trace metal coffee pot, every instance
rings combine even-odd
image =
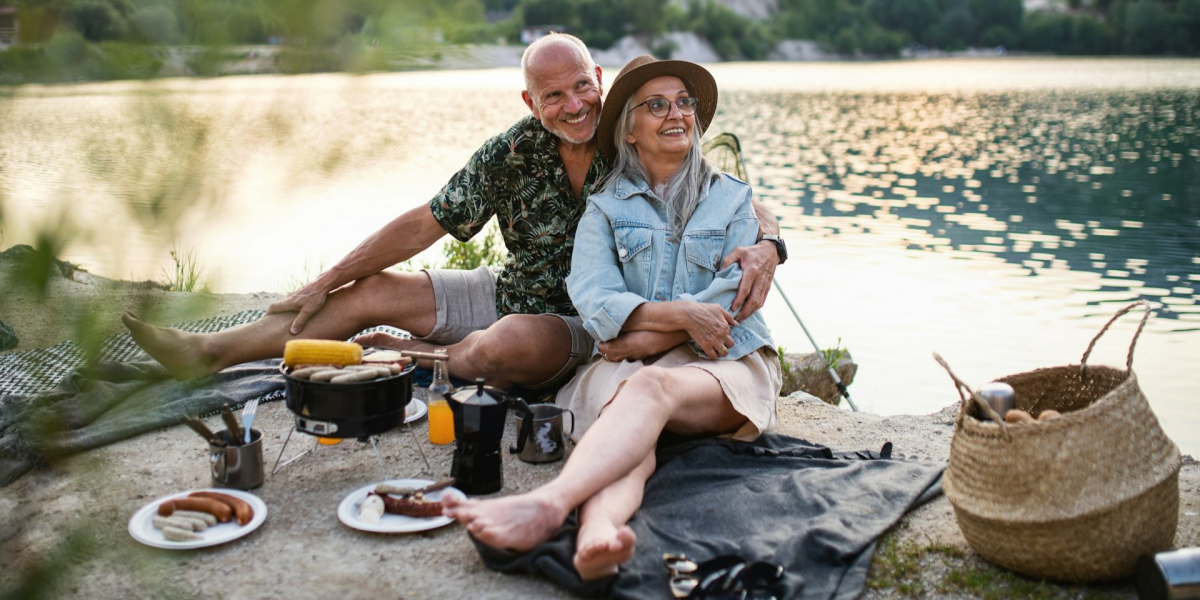
[[[533,413],[525,402],[498,389],[484,385],[484,379],[476,379],[475,386],[461,388],[448,396],[449,404],[453,412],[456,448],[454,453],[451,474],[455,479],[457,488],[468,494],[489,494],[502,489],[502,459],[501,446],[508,408],[512,407],[525,415],[525,424],[518,437],[517,445],[509,450],[513,453],[519,453],[524,449],[528,431],[533,426]]]

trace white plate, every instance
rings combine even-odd
[[[342,501],[338,509],[338,517],[347,526],[364,531],[379,533],[404,533],[424,531],[441,527],[451,523],[453,519],[444,516],[432,517],[411,517],[386,513],[382,517],[379,523],[368,523],[360,520],[358,515],[361,505],[368,495],[379,484],[371,484],[353,492]],[[433,484],[433,480],[413,479],[402,479],[383,482],[394,486],[420,488]],[[438,501],[445,495],[452,495],[462,499],[466,498],[465,494],[456,488],[450,487],[442,490],[431,492],[425,496],[428,500]]]
[[[409,423],[417,420],[425,416],[428,411],[427,405],[419,399],[413,398],[406,407],[405,419],[404,423]]]
[[[201,490],[191,490],[174,494],[157,499],[138,510],[129,521],[128,529],[133,538],[144,544],[159,548],[185,550],[212,546],[222,544],[243,537],[261,526],[267,517],[267,506],[260,498],[247,492],[223,488],[210,488]],[[157,514],[158,506],[168,500],[186,497],[195,491],[211,491],[236,497],[249,503],[253,509],[254,515],[249,523],[240,527],[235,520],[225,523],[220,523],[196,534],[203,539],[183,542],[166,540],[161,531],[152,525],[152,520]]]

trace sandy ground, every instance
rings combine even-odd
[[[62,461],[31,473],[0,492],[0,592],[35,567],[49,565],[50,597],[77,598],[171,597],[176,598],[485,598],[512,599],[569,597],[549,583],[533,578],[502,575],[486,570],[458,524],[418,534],[384,535],[359,532],[338,522],[336,508],[350,492],[382,478],[370,445],[349,440],[335,446],[319,446],[315,453],[281,470],[254,492],[270,507],[264,526],[241,540],[206,549],[172,552],[143,547],[125,530],[132,513],[158,497],[184,490],[209,486],[206,445],[193,431],[178,425]],[[1062,586],[1030,582],[989,566],[970,551],[957,527],[950,504],[943,496],[907,516],[891,535],[901,548],[914,549],[917,567],[899,580],[878,555],[865,597],[1008,597],[1031,594],[1046,597],[1134,597],[1132,585]],[[148,306],[147,298],[163,302],[155,321],[168,322],[264,307],[278,296],[263,294],[211,297],[199,304],[194,296],[151,290],[77,274],[76,281],[53,280],[48,301],[6,296],[0,319],[16,328],[24,349],[53,344],[69,337],[72,325],[47,307],[96,302],[98,327],[116,330],[119,307]],[[841,449],[878,449],[888,440],[900,454],[945,461],[953,432],[954,406],[931,415],[885,417],[850,412],[799,398],[780,399],[778,431]],[[433,446],[427,441],[425,420],[414,423],[410,434],[401,429],[379,437],[379,448],[389,477],[441,479],[449,474],[452,446]],[[1200,467],[1193,460],[1183,466],[1177,546],[1200,546]],[[269,469],[295,419],[281,402],[261,406],[256,427],[261,430]],[[506,456],[504,493],[527,491],[555,476],[562,464],[530,465]],[[80,530],[92,535],[88,561],[71,569],[46,560],[70,533]],[[286,450],[289,457],[313,445],[311,438],[297,433]],[[982,576],[983,587],[962,582],[962,573]],[[415,445],[423,447],[433,472],[426,472]],[[224,428],[216,417],[207,423],[214,429]],[[516,435],[510,424],[505,445]],[[985,590],[999,585],[999,596]]]

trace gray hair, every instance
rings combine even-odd
[[[680,239],[711,178],[717,171],[703,155],[700,141],[703,134],[703,127],[697,119],[692,131],[692,145],[681,166],[666,183],[653,190],[666,204],[671,232],[676,239]],[[625,137],[633,131],[635,116],[633,108],[637,103],[635,95],[631,95],[617,118],[613,133],[617,154],[613,167],[600,190],[605,190],[623,177],[635,180],[639,178],[649,184],[650,180],[647,172],[641,162],[635,146],[625,141]]]
[[[534,82],[530,72],[530,65],[533,61],[534,56],[543,49],[552,46],[565,46],[574,50],[582,60],[590,77],[595,80],[595,63],[585,43],[578,38],[569,34],[550,32],[529,45],[522,54],[521,63],[522,74],[524,78],[526,91],[536,99],[539,92],[535,88]]]

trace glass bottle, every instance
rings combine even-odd
[[[448,377],[445,359],[434,359],[433,378],[428,390],[427,398],[429,403],[428,410],[429,439],[431,443],[439,445],[449,444],[454,441],[453,413],[446,399],[453,390]],[[445,355],[445,349],[438,349],[436,353]]]

